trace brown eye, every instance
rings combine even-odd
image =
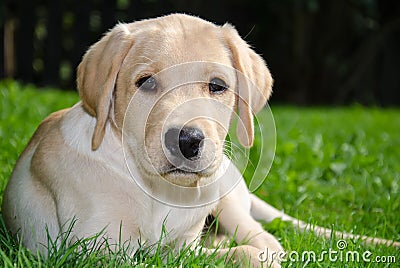
[[[226,83],[222,79],[218,78],[213,78],[209,83],[209,89],[211,93],[219,94],[220,93],[224,92],[228,87]]]
[[[136,86],[142,90],[147,91],[153,91],[156,89],[157,85],[155,78],[151,76],[145,76],[137,80],[136,85]]]

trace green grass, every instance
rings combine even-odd
[[[400,153],[400,109],[390,109],[366,108],[358,106],[342,108],[304,108],[277,106],[272,106],[277,132],[277,142],[275,159],[267,179],[256,193],[265,200],[288,213],[305,221],[347,232],[396,240],[400,241]],[[127,257],[121,249],[113,249],[114,253],[108,254],[90,249],[90,239],[52,251],[50,255],[45,257],[36,257],[11,238],[0,220],[0,267],[26,267],[33,266],[56,267],[128,266],[136,264],[143,267],[147,265],[176,267],[183,263],[182,267],[204,267],[207,263],[211,267],[224,267],[223,261],[212,256],[198,255],[188,249],[174,255],[171,251],[159,249],[156,254],[151,254],[144,248],[132,257]],[[0,196],[1,196],[16,160],[41,120],[54,111],[73,105],[78,99],[78,94],[47,89],[42,91],[32,86],[25,86],[9,81],[1,81],[0,87]],[[264,226],[279,238],[286,250],[299,252],[314,251],[317,255],[326,249],[338,250],[336,244],[339,238],[324,239],[308,233],[300,233],[294,228],[283,222],[277,220]],[[382,246],[377,247],[366,245],[361,241],[348,240],[345,251],[372,252],[371,260],[377,256],[395,256],[398,265],[400,258],[398,249]],[[306,267],[342,267],[346,264],[350,267],[385,267],[385,264],[359,262],[330,262],[327,255],[324,261],[310,264]],[[251,159],[256,159],[257,147],[260,141],[259,136],[255,143],[256,147],[251,150]],[[303,261],[283,264],[289,267],[303,267]],[[258,117],[266,116],[267,111],[263,111]],[[252,172],[251,168],[245,171],[247,176]]]

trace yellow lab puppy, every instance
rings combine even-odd
[[[231,25],[218,26],[193,16],[176,14],[168,16],[116,26],[88,50],[78,68],[78,90],[82,101],[71,108],[53,114],[43,121],[18,161],[5,191],[2,210],[7,229],[18,235],[25,246],[34,251],[46,252],[47,234],[54,240],[72,220],[77,219],[71,234],[76,239],[96,234],[105,228],[104,237],[115,243],[129,240],[135,245],[139,239],[151,244],[158,241],[164,225],[168,237],[163,241],[178,248],[185,243],[197,242],[208,214],[218,215],[220,225],[240,243],[246,241],[247,245],[241,245],[231,251],[234,257],[240,259],[244,256],[254,265],[259,265],[259,253],[267,248],[269,253],[283,251],[279,242],[262,228],[256,219],[269,220],[278,217],[291,221],[305,229],[306,225],[280,212],[249,193],[240,173],[223,153],[225,136],[237,109],[240,121],[237,126],[238,139],[246,148],[253,144],[253,115],[263,107],[271,93],[272,79],[263,59],[248,47]],[[280,266],[270,253],[267,263]],[[315,228],[319,233],[330,233],[322,228]],[[220,254],[226,253],[227,249],[219,249]]]
[[[53,114],[43,121],[18,161],[6,189],[2,209],[6,225],[11,232],[19,234],[23,244],[32,250],[46,251],[47,236],[45,226],[53,240],[73,218],[77,219],[71,236],[79,238],[95,234],[105,228],[105,237],[116,243],[121,235],[124,240],[158,242],[164,224],[168,234],[165,243],[172,243],[177,247],[197,240],[209,213],[219,214],[220,221],[227,231],[235,235],[238,242],[247,241],[249,246],[241,246],[232,251],[237,258],[244,254],[256,265],[259,251],[267,247],[276,251],[283,250],[277,240],[262,229],[250,214],[251,197],[238,171],[223,154],[224,140],[235,110],[239,110],[240,122],[237,128],[238,138],[244,146],[251,147],[253,140],[253,114],[264,106],[271,92],[272,78],[262,58],[249,48],[231,25],[218,26],[198,18],[186,15],[176,14],[116,26],[88,50],[78,68],[78,90],[82,100],[73,107]]]

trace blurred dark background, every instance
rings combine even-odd
[[[51,86],[71,90],[75,88],[75,70],[86,49],[100,38],[103,33],[118,22],[126,22],[178,12],[196,15],[218,24],[229,22],[235,25],[241,35],[266,59],[275,79],[273,102],[286,103],[301,105],[328,104],[337,105],[357,103],[369,105],[392,106],[400,104],[400,1],[396,0],[261,0],[223,0],[219,1],[185,0],[50,0],[1,0],[0,5],[1,11],[0,15],[1,55],[0,78],[11,78],[41,86]]]

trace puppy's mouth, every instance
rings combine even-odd
[[[181,175],[190,174],[199,174],[199,172],[195,171],[189,171],[178,168],[174,168],[164,173],[165,174],[183,174]]]
[[[182,168],[171,166],[167,168],[159,172],[159,173],[161,176],[170,175],[186,175],[190,176],[193,175],[204,176],[209,173],[202,170],[191,170],[186,168]]]
[[[170,183],[180,186],[189,187],[197,187],[203,185],[207,185],[213,181],[213,176],[211,175],[215,173],[214,168],[207,168],[203,170],[197,171],[199,170],[189,170],[185,168],[170,167],[170,168],[159,173],[162,178]]]

